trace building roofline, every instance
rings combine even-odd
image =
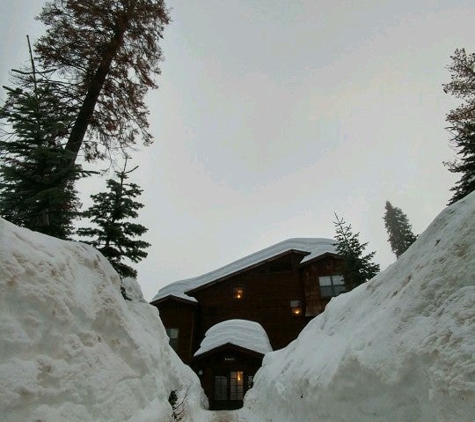
[[[169,295],[161,297],[150,302],[151,305],[155,305],[169,300],[178,302],[194,306],[197,306],[198,304],[195,298],[191,298],[189,299],[172,294],[169,294]]]
[[[305,258],[300,264],[300,268],[310,264],[323,259],[327,257],[332,257],[334,258],[343,260],[342,256],[336,253],[327,252],[320,255],[314,257],[310,259]]]
[[[200,285],[196,287],[186,291],[187,294],[192,294],[196,292],[206,288],[230,278],[248,271],[261,265],[275,260],[292,253],[299,253],[304,256],[309,255],[309,252],[293,249],[288,250],[276,255],[263,260],[256,263],[240,269],[228,274],[210,281],[208,283]]]
[[[296,252],[313,259],[323,254],[330,252],[335,252],[335,239],[319,238],[293,238],[278,243],[232,262],[229,264],[207,273],[193,278],[178,281],[168,285],[161,289],[153,299],[155,301],[165,296],[172,294],[186,297],[186,293],[191,293],[226,279],[241,272],[246,271],[264,262],[272,260],[287,253]],[[304,257],[303,262],[306,262]]]
[[[257,357],[262,357],[266,354],[253,350],[234,344],[230,342],[226,343],[218,346],[205,352],[198,355],[194,355],[191,362],[192,364],[199,360],[204,359],[215,353],[218,353],[227,349],[233,349],[239,352]]]

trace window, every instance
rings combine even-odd
[[[166,328],[166,332],[170,340],[169,341],[170,346],[177,352],[178,346],[179,328]]]
[[[247,387],[248,389],[252,388],[253,384],[253,375],[249,375],[248,378],[248,387]]]
[[[325,298],[337,296],[342,293],[345,292],[345,288],[343,276],[339,275],[332,275],[330,276],[323,276],[319,277],[319,281],[320,291],[321,297]]]
[[[243,372],[241,371],[235,371],[237,372],[232,371],[231,373],[230,380],[230,400],[242,400],[243,398]]]
[[[238,300],[239,300],[243,299],[244,295],[244,286],[240,285],[242,286],[237,286],[233,287],[233,299]]]
[[[303,312],[303,302],[300,300],[291,300],[290,302],[290,306],[292,314],[295,315],[301,315]]]
[[[227,377],[225,376],[215,376],[215,380],[214,399],[217,400],[227,400]]]

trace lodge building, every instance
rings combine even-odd
[[[265,353],[283,348],[295,339],[311,318],[322,312],[331,298],[345,291],[342,269],[343,259],[336,253],[333,239],[311,238],[299,238],[283,241],[202,276],[176,282],[161,289],[151,302],[158,309],[172,346],[183,361],[198,374],[212,410],[241,408],[244,394],[252,385],[254,375],[261,365]]]

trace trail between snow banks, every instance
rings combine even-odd
[[[211,422],[235,422],[239,421],[237,414],[235,411],[214,411],[212,417]]]
[[[224,410],[222,411],[202,411],[198,417],[199,422],[262,422],[260,418],[251,417],[247,414],[246,410],[240,409],[241,410],[229,411]]]

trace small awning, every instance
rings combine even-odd
[[[257,353],[264,354],[272,351],[268,336],[263,327],[258,323],[253,321],[238,319],[234,319],[221,322],[213,326],[207,331],[198,351],[194,355],[195,357],[210,351],[226,344],[231,344]]]

